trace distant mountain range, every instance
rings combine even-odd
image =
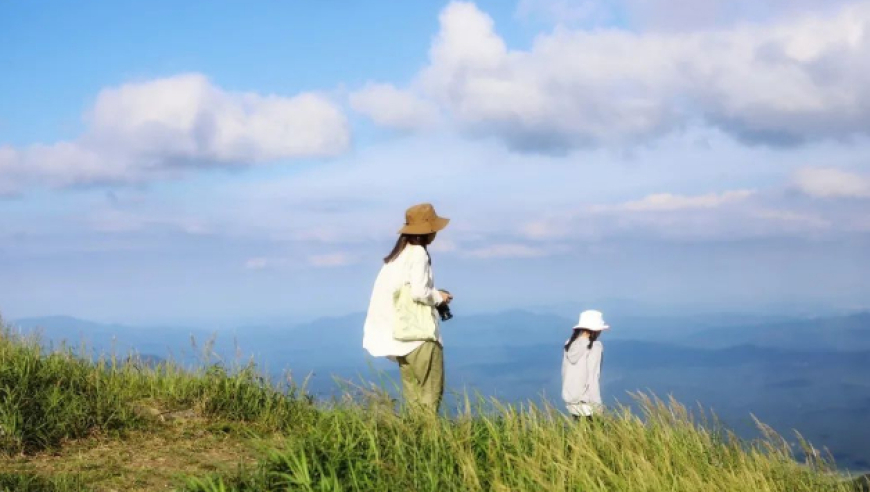
[[[742,344],[791,350],[804,350],[811,351],[820,350],[863,351],[870,350],[870,313],[859,313],[854,315],[808,319],[796,319],[756,323],[740,326],[723,326],[707,329],[692,334],[684,341],[689,345],[702,347],[719,348]]]
[[[870,312],[810,319],[775,316],[722,315],[674,317],[608,316],[614,329],[603,337],[605,352],[602,383],[609,402],[632,403],[628,392],[644,389],[662,396],[672,395],[690,406],[712,407],[727,424],[745,436],[753,436],[752,413],[790,438],[793,427],[818,446],[828,446],[841,466],[870,470],[870,344]],[[40,327],[44,340],[56,343],[63,339],[76,346],[84,339],[91,354],[112,350],[121,355],[133,350],[147,358],[172,358],[187,364],[201,363],[206,340],[215,337],[210,360],[229,364],[253,361],[264,371],[277,378],[289,371],[296,382],[308,378],[308,390],[325,398],[336,392],[334,378],[357,380],[399,379],[393,363],[369,358],[361,347],[364,314],[358,313],[283,328],[271,327],[242,328],[214,333],[202,329],[162,327],[151,328],[101,324],[62,316],[18,320],[12,323],[26,333]],[[560,350],[575,320],[551,314],[518,310],[492,314],[460,315],[442,325],[449,387],[458,390],[466,389],[512,401],[544,399],[558,405]]]

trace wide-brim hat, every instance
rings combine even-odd
[[[586,310],[580,314],[578,322],[574,327],[574,329],[586,329],[592,331],[602,331],[610,329],[610,325],[606,324],[603,318],[603,314],[599,311],[595,310]]]
[[[405,224],[399,231],[400,234],[407,234],[420,235],[429,234],[440,231],[447,227],[450,219],[438,216],[433,206],[428,203],[423,203],[408,208],[405,215],[406,217]]]

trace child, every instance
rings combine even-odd
[[[562,397],[565,402],[568,412],[577,418],[584,417],[591,419],[594,414],[599,412],[602,406],[599,381],[603,349],[602,343],[597,340],[603,330],[608,330],[609,326],[605,323],[601,311],[587,310],[581,313],[578,323],[573,329],[573,333],[564,346],[562,365]]]

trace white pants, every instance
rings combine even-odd
[[[594,412],[594,408],[592,405],[585,403],[579,403],[577,404],[568,404],[566,405],[568,412],[573,415],[584,416],[592,416]]]

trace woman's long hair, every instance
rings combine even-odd
[[[424,250],[432,240],[432,234],[417,235],[405,234],[401,234],[397,240],[395,245],[392,250],[384,259],[385,264],[389,263],[396,259],[409,244],[423,246]]]
[[[592,348],[593,344],[597,339],[601,332],[580,328],[575,328],[569,340],[566,344],[564,348],[565,352],[569,351],[571,346],[577,338],[579,338],[584,331],[589,334],[589,342],[587,348],[590,349]]]

